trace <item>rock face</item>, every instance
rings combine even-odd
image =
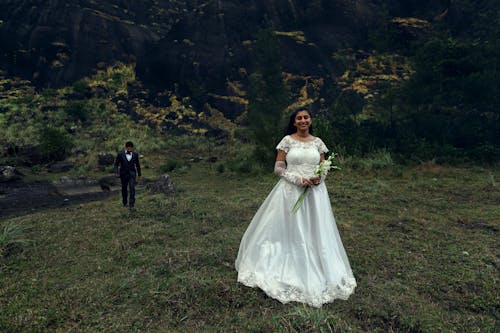
[[[182,1],[160,0],[129,1],[117,0],[101,1],[83,0],[3,0],[0,5],[0,65],[14,74],[23,76],[42,86],[59,86],[67,84],[117,61],[136,63],[141,80],[172,90],[182,90],[188,95],[208,88],[213,92],[223,92],[227,80],[240,80],[252,67],[251,47],[257,31],[267,22],[272,24],[280,33],[284,70],[295,73],[328,75],[335,72],[336,65],[330,54],[338,48],[364,41],[372,24],[382,19],[382,13],[397,16],[406,16],[424,11],[435,15],[441,12],[448,1],[417,1],[407,0],[382,2],[373,0],[260,0],[220,1],[198,0]]]
[[[361,37],[365,25],[356,23],[351,14],[351,7],[348,1],[331,1],[326,5],[319,1],[275,0],[255,0],[236,3],[232,1],[224,1],[212,2],[202,10],[185,17],[172,27],[171,32],[155,44],[150,58],[139,64],[139,71],[150,81],[159,80],[176,83],[181,94],[192,95],[196,88],[201,87],[223,95],[227,94],[224,83],[228,81],[244,81],[248,73],[252,72],[254,63],[253,54],[253,47],[257,31],[271,22],[278,34],[282,56],[282,66],[284,71],[292,73],[326,76],[335,73],[336,67],[331,55],[339,46],[351,44]]]
[[[143,25],[147,20],[153,1],[141,1],[139,5],[130,1],[105,1],[51,0],[47,1],[7,0],[0,3],[0,18],[3,22],[0,27],[0,36],[3,62],[11,70],[42,85],[46,84],[59,86],[72,82],[85,75],[90,74],[92,69],[117,61],[134,62],[143,57],[148,44],[159,38],[155,32]],[[114,7],[115,3],[122,5]]]

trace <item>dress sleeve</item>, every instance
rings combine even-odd
[[[288,139],[288,135],[282,139],[276,147],[277,150],[284,150],[287,154],[290,148],[290,140]]]
[[[325,144],[324,143],[320,138],[317,138],[317,147],[320,154],[323,153],[327,153],[329,151]]]

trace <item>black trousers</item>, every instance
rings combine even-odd
[[[135,192],[136,178],[136,174],[135,172],[131,172],[128,174],[122,174],[120,175],[122,190],[122,195],[123,205],[126,206],[128,202],[130,207],[133,207],[135,203]],[[130,198],[128,198],[128,189],[130,193]]]

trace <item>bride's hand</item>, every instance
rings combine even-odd
[[[309,179],[313,187],[314,186],[318,186],[320,184],[321,180],[321,178],[319,177],[313,177],[315,178],[311,178]]]
[[[302,178],[302,186],[304,187],[308,187],[313,186],[313,185],[310,179],[306,178]]]
[[[310,179],[304,178],[302,180],[302,185],[305,187],[310,187],[319,185],[321,179],[319,177],[315,177]]]

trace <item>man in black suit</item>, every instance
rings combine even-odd
[[[139,160],[139,155],[134,150],[134,146],[132,142],[128,141],[125,145],[125,150],[118,153],[114,166],[116,176],[119,176],[121,180],[122,192],[123,206],[127,207],[128,192],[127,189],[130,188],[130,198],[128,201],[128,205],[130,209],[134,209],[135,199],[135,193],[136,175],[137,177],[137,181],[140,181],[141,171]]]

